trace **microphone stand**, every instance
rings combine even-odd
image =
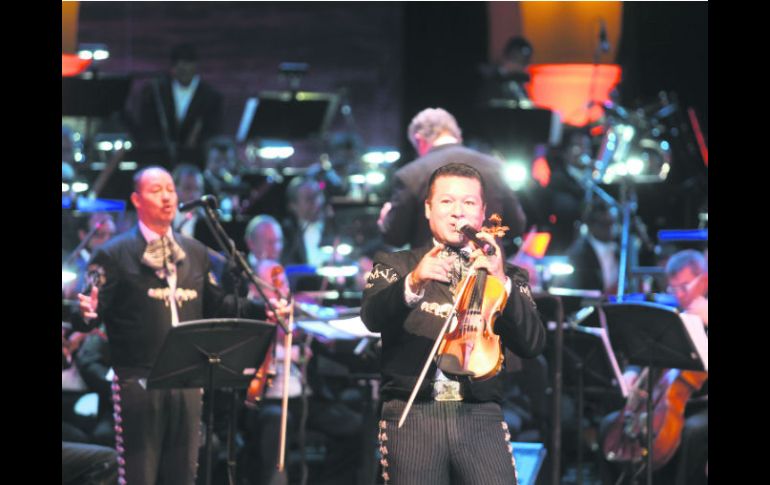
[[[204,219],[217,243],[228,255],[228,266],[237,269],[241,269],[241,275],[245,275],[255,286],[264,301],[266,306],[275,316],[277,323],[291,336],[290,327],[278,313],[264,293],[263,286],[268,288],[275,289],[273,286],[257,277],[242,254],[237,250],[233,241],[227,234],[221,224],[215,208],[217,204],[216,196],[208,196],[214,203],[203,203],[205,217]],[[229,485],[235,485],[236,463],[234,456],[234,436],[237,426],[236,422],[237,390],[233,390],[233,398],[231,402],[229,434],[228,439],[228,455],[227,460]],[[213,431],[214,409],[214,393],[209,397],[208,406],[209,404],[206,439],[206,485],[211,485],[211,436]],[[236,317],[240,317],[241,311],[238,295],[238,285],[234,285],[234,296],[236,304]],[[283,393],[287,392],[286,386]],[[233,273],[238,274],[234,269]]]

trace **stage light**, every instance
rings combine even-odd
[[[264,140],[261,144],[257,152],[258,152],[259,157],[272,160],[284,160],[290,158],[295,152],[293,146],[287,142],[275,140]]]
[[[354,174],[349,176],[349,179],[351,183],[356,184],[365,184],[367,180],[366,181],[366,176],[362,174]]]
[[[362,160],[366,163],[374,165],[385,164],[390,164],[394,163],[400,159],[400,152],[391,147],[374,147],[376,148],[371,148],[362,156]]]
[[[105,44],[88,44],[84,43],[79,45],[78,52],[78,56],[80,59],[87,60],[100,61],[109,58],[109,50]]]
[[[633,176],[641,174],[644,169],[644,161],[638,158],[634,157],[630,158],[626,161],[626,166],[628,174]]]
[[[370,185],[378,185],[382,184],[385,180],[385,175],[380,172],[371,171],[366,174],[365,179],[366,183]]]
[[[345,265],[341,266],[326,266],[318,268],[317,273],[322,276],[329,278],[346,277],[350,277],[356,275],[358,272],[358,267],[354,265]]]
[[[529,174],[525,163],[520,161],[511,161],[506,163],[504,169],[504,178],[511,188],[515,190],[523,187],[527,182]]]
[[[77,278],[77,274],[71,270],[63,269],[62,272],[62,284],[66,284],[71,282],[75,280]]]
[[[548,269],[549,273],[553,276],[560,276],[569,275],[574,273],[574,268],[571,264],[559,262],[554,262],[549,264]]]
[[[61,185],[62,189],[62,193],[64,193],[69,192],[70,188],[70,185],[66,183],[62,183]]]
[[[71,187],[72,187],[72,191],[76,193],[81,193],[85,192],[89,189],[89,185],[87,183],[83,182],[74,182]]]

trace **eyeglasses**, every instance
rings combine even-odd
[[[700,279],[700,274],[690,281],[686,283],[678,285],[671,285],[667,286],[666,291],[670,294],[674,294],[678,292],[684,292],[688,293],[692,291],[692,290]]]

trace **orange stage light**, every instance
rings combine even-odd
[[[579,127],[598,120],[602,114],[601,103],[608,100],[610,92],[620,81],[622,72],[620,65],[602,64],[534,64],[528,67],[531,78],[528,88],[530,98],[538,106],[559,112],[564,123]]]
[[[68,54],[62,53],[62,77],[68,77],[75,76],[85,71],[91,64],[93,60],[79,58],[77,54]]]

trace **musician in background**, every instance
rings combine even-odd
[[[521,357],[531,358],[541,353],[545,345],[545,330],[531,295],[526,271],[503,263],[504,255],[493,237],[485,232],[476,235],[496,248],[495,255],[486,256],[472,246],[458,229],[461,220],[466,220],[475,230],[481,228],[487,210],[485,184],[480,172],[468,165],[451,163],[435,170],[430,178],[423,207],[433,242],[412,250],[377,254],[363,297],[361,318],[369,330],[382,333],[382,412],[379,437],[384,481],[395,485],[460,483],[484,485],[516,483],[510,438],[500,405],[502,394],[500,374],[479,382],[447,375],[432,362],[408,417],[400,429],[397,424],[438,334],[451,309],[455,291],[470,268],[485,269],[505,287],[509,298],[493,328],[506,347]]]
[[[135,123],[138,148],[155,153],[163,153],[162,159],[169,161],[164,165],[168,168],[183,162],[197,164],[202,170],[205,157],[203,150],[207,139],[220,133],[223,119],[223,97],[215,88],[201,78],[198,72],[198,55],[195,47],[190,44],[179,44],[172,48],[170,56],[171,64],[168,74],[150,81],[141,91],[140,95],[137,119]]]
[[[533,47],[527,39],[521,36],[514,36],[508,40],[503,50],[501,62],[495,65],[482,67],[481,72],[483,83],[480,95],[480,101],[485,104],[499,100],[514,100],[519,108],[530,108],[534,106],[527,94],[527,83],[531,80],[527,70],[533,54]]]
[[[673,485],[697,485],[707,483],[705,471],[708,454],[708,381],[702,388],[693,394],[685,409],[685,421],[680,445],[671,461],[657,473],[664,479],[672,478]],[[668,292],[676,297],[681,311],[699,316],[708,330],[708,275],[706,261],[702,253],[690,249],[676,252],[669,258],[665,270],[668,281]],[[623,375],[630,387],[635,384],[641,369],[636,366],[628,366]],[[600,435],[603,442],[609,426],[616,421],[619,412],[614,412],[603,419],[600,430]]]
[[[420,157],[397,170],[393,178],[392,197],[381,209],[378,224],[386,243],[399,247],[408,243],[412,249],[431,243],[431,233],[428,223],[422,213],[428,190],[428,181],[431,175],[438,167],[454,162],[470,165],[482,174],[486,190],[486,198],[490,214],[497,213],[502,216],[502,224],[511,227],[507,240],[511,240],[525,231],[526,217],[515,192],[504,182],[502,164],[500,160],[463,146],[461,130],[452,114],[441,108],[426,108],[413,118],[408,128],[408,137]]]
[[[117,231],[113,216],[109,213],[105,212],[94,212],[89,216],[78,219],[78,229],[77,231],[80,242],[84,241],[89,233],[94,232],[86,244],[77,254],[71,268],[76,272],[77,277],[73,280],[62,285],[62,297],[66,299],[71,299],[75,298],[77,293],[82,290],[85,285],[86,273],[87,264],[93,251],[113,237]]]
[[[306,416],[308,429],[320,432],[325,436],[326,450],[323,475],[314,477],[322,483],[345,485],[353,485],[364,452],[374,452],[361,449],[359,436],[362,431],[362,418],[360,414],[338,400],[322,382],[311,379],[302,370],[317,363],[313,357],[308,335],[299,335],[290,352],[291,361],[288,387],[289,407],[287,437],[288,448],[298,440],[302,417]],[[281,428],[281,401],[284,390],[284,360],[288,354],[283,344],[284,332],[279,327],[276,338],[274,356],[271,372],[274,376],[256,407],[247,408],[244,421],[244,445],[239,462],[242,475],[246,477],[252,485],[268,484],[273,476],[280,452],[278,445]],[[286,275],[276,260],[281,253],[283,241],[280,227],[272,216],[260,215],[252,219],[246,229],[245,240],[250,249],[248,259],[258,277],[277,288],[262,288],[266,298],[273,300],[282,298],[289,287]],[[256,300],[263,298],[253,286],[250,290],[250,297]],[[293,470],[289,467],[288,472],[292,476]]]
[[[568,248],[566,254],[574,270],[572,274],[560,277],[554,278],[553,286],[589,290],[599,290],[606,294],[613,294],[617,292],[619,268],[618,242],[619,228],[617,210],[600,202],[594,202],[588,209],[585,218],[585,229],[581,229],[581,234]]]

